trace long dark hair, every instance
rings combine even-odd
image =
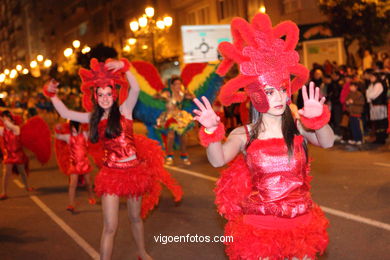
[[[122,128],[120,123],[120,119],[121,115],[117,101],[114,101],[112,106],[111,106],[107,121],[107,126],[105,130],[105,137],[111,139],[116,137],[120,135],[122,131]],[[91,143],[97,143],[99,140],[98,125],[104,113],[104,109],[99,106],[97,100],[93,99],[94,106],[91,114],[90,121],[90,131],[89,135]]]
[[[282,116],[282,131],[283,137],[288,149],[289,158],[293,157],[294,147],[294,137],[297,135],[301,135],[294,121],[290,107],[287,105],[285,110]],[[263,113],[258,112],[252,105],[251,110],[251,116],[253,124],[249,132],[250,138],[247,143],[245,149],[247,149],[253,141],[257,139],[259,135],[259,133],[263,128],[263,123],[262,121]],[[307,162],[307,146],[305,141],[302,145],[305,152]]]
[[[8,110],[4,110],[1,114],[1,115],[6,117],[10,119],[10,121],[14,122],[14,120],[12,116],[10,111]]]

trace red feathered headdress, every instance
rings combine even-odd
[[[264,92],[264,87],[267,85],[279,89],[286,87],[289,96],[300,88],[307,81],[309,73],[308,69],[299,63],[299,56],[295,49],[299,36],[299,30],[296,24],[290,21],[284,21],[273,28],[270,19],[268,15],[259,13],[255,16],[250,24],[241,18],[234,18],[231,24],[231,30],[233,38],[233,44],[224,42],[219,45],[219,50],[224,58],[217,71],[218,74],[223,75],[227,73],[234,63],[239,64],[240,74],[226,83],[221,89],[219,97],[223,105],[227,105],[244,102],[249,97],[256,110],[260,112],[267,112],[269,108],[267,98]],[[295,76],[291,83],[290,81],[291,74]],[[245,92],[239,91],[240,88],[244,88]],[[285,40],[280,38],[285,35]]]
[[[121,61],[125,64],[123,68],[115,72],[108,70],[104,65],[112,60],[108,58],[105,63],[101,62],[94,58],[90,60],[90,66],[91,70],[89,70],[82,68],[78,71],[81,78],[82,83],[80,88],[83,94],[83,107],[88,111],[92,111],[93,106],[92,99],[92,94],[96,101],[96,90],[98,87],[103,88],[110,86],[112,87],[112,94],[115,101],[118,97],[117,86],[121,87],[120,88],[119,93],[119,104],[121,104],[126,100],[128,93],[129,85],[123,73],[129,69],[130,65],[129,60],[122,58]]]

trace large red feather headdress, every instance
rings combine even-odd
[[[268,15],[259,13],[252,19],[251,24],[241,18],[233,18],[231,25],[231,30],[233,38],[233,44],[226,42],[222,42],[219,46],[219,50],[224,58],[219,67],[217,73],[224,76],[236,62],[239,66],[240,74],[226,83],[221,89],[219,97],[224,106],[233,103],[240,103],[246,101],[248,96],[256,110],[260,112],[267,112],[269,108],[267,98],[264,92],[264,87],[267,85],[280,89],[286,87],[289,96],[293,93],[301,88],[303,84],[307,81],[309,73],[308,69],[299,63],[299,56],[295,49],[297,43],[299,38],[299,30],[296,24],[290,21],[284,21],[273,28],[270,19]],[[291,75],[295,75],[294,80],[290,81]],[[285,40],[280,38],[285,35]],[[238,91],[242,88],[246,91]]]
[[[96,90],[98,87],[103,88],[110,86],[112,87],[112,92],[114,100],[118,99],[118,94],[117,87],[120,86],[119,95],[119,104],[121,104],[126,100],[128,93],[129,89],[129,85],[123,73],[129,69],[130,65],[129,60],[122,58],[121,61],[125,63],[123,68],[115,72],[108,70],[104,65],[112,60],[108,58],[105,63],[101,62],[94,58],[90,60],[90,70],[82,68],[78,71],[81,78],[82,83],[80,88],[83,94],[83,107],[88,111],[92,111],[93,106],[92,95],[96,101]]]

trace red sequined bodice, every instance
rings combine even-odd
[[[70,160],[71,162],[70,173],[85,173],[89,171],[90,169],[90,165],[89,160],[87,154],[87,141],[84,135],[84,134],[81,133],[76,136],[70,136],[70,143],[69,141],[70,149]]]
[[[120,123],[121,123],[122,131],[118,137],[110,139],[105,136],[105,131],[107,124],[107,120],[102,120],[99,124],[98,129],[99,133],[99,137],[103,142],[104,155],[103,162],[105,166],[113,168],[125,168],[132,167],[137,160],[133,160],[124,162],[120,162],[136,155],[136,151],[134,142],[133,129],[133,121],[121,116]]]
[[[252,174],[252,191],[250,195],[242,204],[244,214],[269,215],[274,215],[280,217],[292,218],[299,215],[305,214],[309,208],[311,208],[312,203],[307,182],[307,173],[308,167],[305,152],[302,145],[303,140],[303,136],[295,136],[294,141],[294,154],[289,158],[286,144],[283,138],[275,138],[263,140],[257,139],[248,147],[246,159],[247,164]]]
[[[6,128],[4,128],[3,134],[4,148],[3,153],[4,151],[4,163],[24,163],[25,159],[25,155],[22,148],[22,144],[21,142],[20,135],[16,135],[10,130]]]

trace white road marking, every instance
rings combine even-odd
[[[387,167],[390,167],[390,164],[386,163],[374,162],[376,163],[372,163],[375,165]]]
[[[217,178],[206,175],[193,171],[185,169],[180,168],[178,167],[168,166],[164,166],[165,168],[170,169],[176,171],[177,171],[190,175],[200,178],[213,181],[217,181],[219,179]]]
[[[369,225],[382,229],[389,231],[390,231],[390,224],[385,223],[356,215],[323,206],[319,206],[323,209],[323,211],[329,214],[344,218],[350,220]],[[169,169],[193,176],[204,179],[214,181],[214,182],[218,180],[218,178],[213,177],[202,174],[197,172],[184,169],[178,167],[166,166],[164,167],[168,169]],[[390,167],[389,163],[388,166]]]
[[[326,212],[330,214],[344,218],[358,222],[373,226],[390,231],[390,224],[385,223],[374,220],[356,215],[351,214],[338,210],[322,206],[321,207],[325,213]]]
[[[64,230],[64,232],[68,234],[84,251],[91,256],[92,259],[100,260],[100,256],[98,252],[89,244],[76,232],[59,217],[43,202],[37,197],[37,196],[33,195],[28,196],[58,225]],[[14,180],[15,184],[20,188],[24,189],[24,185],[18,180]]]

